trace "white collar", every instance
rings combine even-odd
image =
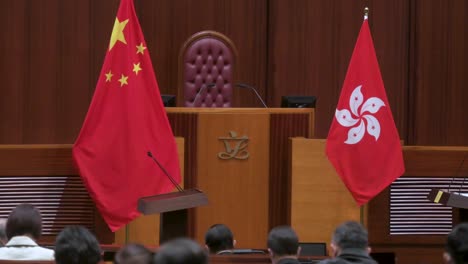
[[[5,246],[5,247],[26,246],[38,246],[38,245],[34,240],[27,236],[14,236],[9,240]]]

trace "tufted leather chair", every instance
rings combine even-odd
[[[189,38],[181,49],[179,61],[179,76],[178,105],[188,107],[231,107],[235,77],[234,72],[237,61],[237,51],[231,40],[221,33],[213,31],[203,31],[193,35]]]

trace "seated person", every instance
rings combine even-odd
[[[162,245],[156,253],[154,259],[154,263],[161,264],[208,264],[208,256],[205,251],[199,244],[192,240],[185,238],[177,238],[179,239],[172,240]]]
[[[101,250],[98,242],[94,235],[84,227],[78,226],[68,226],[63,229],[56,238],[55,245],[55,262],[58,264],[98,264],[101,260]]]
[[[152,262],[153,257],[153,253],[145,247],[139,244],[135,244],[131,243],[133,244],[128,244],[119,250],[115,256],[114,264],[151,264]]]
[[[468,223],[463,223],[456,226],[447,237],[446,248],[446,252],[444,253],[444,257],[445,263],[450,264],[459,264],[468,263]]]
[[[335,229],[330,246],[333,259],[329,259],[319,262],[319,264],[341,264],[352,263],[373,264],[377,264],[377,262],[371,258],[369,254],[371,250],[368,246],[368,231],[360,224],[353,221],[349,221],[342,224]]]
[[[269,233],[267,242],[268,250],[272,263],[273,264],[299,264],[298,257],[300,252],[299,241],[298,236],[292,228],[288,226],[279,226],[272,229]]]
[[[0,260],[54,260],[54,251],[46,248],[40,247],[36,242],[41,235],[42,225],[41,215],[38,209],[30,204],[21,204],[14,208],[9,215],[6,226],[6,234],[8,239],[9,239],[5,246],[0,248]]]
[[[8,239],[6,235],[6,225],[7,219],[3,218],[1,218],[0,221],[0,247],[6,246],[5,245],[8,241]]]
[[[208,230],[205,235],[205,245],[211,254],[229,254],[234,247],[236,242],[233,238],[233,234],[227,226],[223,224],[216,224],[211,226]]]

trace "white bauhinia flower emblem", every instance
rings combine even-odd
[[[353,127],[348,132],[348,139],[343,143],[350,144],[355,144],[361,141],[364,136],[366,130],[370,135],[374,137],[377,142],[380,134],[380,122],[371,114],[375,114],[382,106],[385,106],[384,102],[378,97],[372,97],[366,100],[361,108],[364,98],[361,92],[362,85],[358,85],[354,90],[351,95],[349,102],[351,112],[347,109],[340,110],[336,109],[335,116],[339,124],[345,127]],[[357,117],[356,120],[353,116]]]

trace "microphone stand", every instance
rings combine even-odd
[[[204,84],[197,93],[193,101],[193,104],[194,108],[197,101],[197,97],[198,99],[203,90],[207,89],[209,90],[211,88],[216,86],[216,84],[214,83],[207,83],[209,84]]]
[[[261,102],[264,107],[264,108],[268,108],[268,107],[265,102],[259,94],[257,90],[252,86],[244,83],[237,83],[236,86],[241,88],[245,88],[253,90],[257,97]]]
[[[154,156],[153,156],[151,151],[148,151],[147,154],[148,158],[149,157],[156,163],[166,176],[171,182],[178,190],[179,192],[183,192],[184,191],[181,187],[175,180],[167,171],[159,162]]]
[[[147,154],[158,166],[176,187],[179,191],[138,198],[137,210],[145,215],[160,213],[160,243],[162,243],[177,237],[188,236],[189,217],[187,209],[198,207],[208,204],[208,198],[204,193],[197,189],[193,189],[183,190],[172,177],[163,166],[153,155],[149,150]]]

